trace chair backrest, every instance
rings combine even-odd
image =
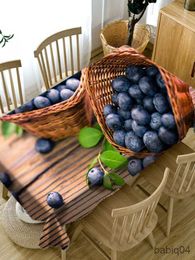
[[[79,28],[74,28],[65,30],[52,35],[43,41],[39,46],[34,52],[34,56],[38,59],[38,62],[43,80],[46,88],[46,90],[67,77],[72,75],[76,72],[80,71],[80,59],[79,38],[79,34],[81,34],[81,27],[77,27]]]
[[[0,64],[0,113],[4,114],[5,113],[13,109],[14,108],[16,108],[24,103],[24,99],[22,89],[19,69],[22,65],[20,60],[15,60],[13,61],[6,62]]]
[[[179,155],[176,160],[176,162],[178,165],[174,174],[172,181],[172,183],[170,183],[170,193],[171,193],[175,196],[185,196],[183,197],[193,194],[191,193],[195,193],[195,152],[193,153],[183,155]]]
[[[112,232],[111,243],[117,245],[117,247],[121,247],[129,249],[130,245],[136,240],[141,242],[145,238],[143,235],[147,228],[149,228],[151,223],[153,220],[155,210],[158,202],[166,184],[169,172],[169,168],[166,168],[163,178],[159,186],[153,193],[150,197],[136,204],[126,207],[118,209],[112,209],[112,216],[114,219],[112,228]]]

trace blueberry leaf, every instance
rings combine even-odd
[[[96,146],[101,139],[103,135],[103,134],[100,130],[90,127],[85,127],[81,129],[79,133],[79,137],[78,137],[80,145],[84,147],[84,148],[88,148]]]
[[[1,126],[2,134],[4,137],[8,137],[15,133],[16,133],[17,125],[12,123],[6,122],[2,122]]]
[[[22,136],[23,132],[23,128],[19,126],[17,126],[16,129],[16,133],[18,136]]]
[[[100,125],[96,122],[93,126],[94,128],[100,130],[102,132]]]
[[[108,189],[112,190],[113,188],[112,187],[112,183],[110,179],[109,175],[104,175],[103,180],[103,186],[107,189]]]
[[[114,169],[118,168],[122,166],[126,163],[128,162],[127,159],[118,152],[116,151],[104,151],[100,156],[101,161],[108,167],[112,169]]]
[[[103,147],[103,151],[108,151],[109,150],[116,151],[116,149],[106,140]]]
[[[122,177],[115,173],[109,173],[109,175],[110,179],[114,182],[113,183],[119,186],[123,186],[125,183],[124,179]]]

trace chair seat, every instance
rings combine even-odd
[[[178,191],[177,193],[179,182],[178,184],[177,181],[173,189],[170,194],[170,189],[173,181],[174,173],[177,167],[176,160],[178,155],[188,154],[189,153],[193,153],[194,151],[186,145],[182,143],[178,143],[166,151],[152,164],[146,168],[141,172],[140,178],[143,178],[142,177],[148,182],[154,186],[155,188],[158,187],[162,179],[164,172],[165,168],[168,167],[170,168],[170,172],[167,183],[165,188],[164,193],[170,196],[174,197],[174,192],[176,193],[175,197],[179,198],[179,197],[183,198],[183,195],[178,195]],[[187,178],[184,184],[184,187],[188,184],[188,179]]]
[[[114,219],[111,216],[112,210],[118,208],[127,207],[135,204],[141,201],[147,197],[142,197],[137,195],[135,190],[127,185],[126,185],[117,192],[112,196],[108,198],[98,205],[95,210],[82,221],[84,228],[87,231],[96,239],[103,242],[108,248],[113,248],[113,245],[116,250],[123,251],[127,250],[127,248],[120,245],[116,243],[115,244],[111,243],[111,232]],[[142,238],[142,240],[149,235],[156,225],[158,219],[156,214],[154,213],[153,217],[150,222],[148,228],[144,230],[144,233],[137,234],[136,240],[130,244],[129,249],[133,247],[140,242],[139,237],[140,235]]]

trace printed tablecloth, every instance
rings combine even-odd
[[[91,212],[102,200],[111,195],[117,190],[113,191],[108,190],[103,187],[89,188],[86,182],[86,173],[87,167],[91,161],[99,151],[100,147],[89,149],[82,148],[74,137],[65,139],[57,143],[53,151],[46,155],[42,155],[36,152],[35,147],[36,138],[27,134],[22,137],[18,137],[14,136],[6,140],[1,139],[0,152],[0,163],[10,175],[13,182],[9,189],[16,198],[31,217],[36,220],[46,221],[45,222],[40,241],[40,246],[44,248],[56,246],[60,247],[64,250],[69,244],[69,239],[68,235],[62,227],[66,224],[73,222],[82,218]],[[56,210],[49,207],[46,201],[47,194],[53,191],[59,192],[63,197],[65,203],[62,207]],[[118,172],[127,182],[131,178],[126,170]]]

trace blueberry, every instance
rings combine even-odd
[[[118,109],[118,113],[122,119],[127,120],[131,118],[131,112],[130,111],[126,111],[121,109]]]
[[[156,110],[153,103],[153,98],[149,96],[146,96],[143,100],[143,106],[147,111],[151,113],[156,111]]]
[[[122,125],[122,122],[120,116],[116,114],[109,114],[106,118],[106,124],[109,128],[113,130],[117,130],[121,129]]]
[[[66,85],[65,84],[61,84],[55,87],[60,93],[62,91],[60,90],[66,89]]]
[[[172,113],[165,113],[167,114],[163,114],[161,120],[161,121],[163,125],[164,126],[168,129],[172,129],[176,128],[176,124],[174,116]]]
[[[154,96],[156,94],[157,90],[154,85],[152,81],[149,77],[143,76],[145,77],[142,77],[139,81],[139,86],[142,92],[147,95],[150,96]]]
[[[67,100],[74,95],[74,92],[68,89],[62,89],[60,93],[61,98],[63,101]]]
[[[87,172],[88,184],[91,186],[99,186],[103,184],[103,180],[104,174],[102,170],[99,169],[101,168],[95,167],[91,169],[90,169],[88,173]]]
[[[133,105],[133,101],[131,97],[126,93],[119,93],[118,96],[118,106],[123,110],[129,110],[131,109]]]
[[[4,172],[0,172],[0,180],[7,188],[11,186],[12,182],[9,175],[7,174],[9,173]]]
[[[51,102],[53,104],[60,102],[60,94],[58,90],[54,89],[52,89],[48,90],[45,94],[46,96]]]
[[[127,92],[130,86],[130,82],[125,76],[121,76],[116,78],[112,81],[111,85],[112,83],[112,87],[115,91],[120,92]]]
[[[133,85],[129,88],[129,92],[128,90],[130,96],[135,99],[143,99],[144,95],[142,91],[140,90],[139,85],[135,85],[137,84]]]
[[[114,131],[113,136],[113,138],[116,143],[117,144],[121,146],[125,147],[125,135],[127,133],[123,130],[116,130],[118,131]]]
[[[118,93],[114,93],[113,95],[112,93],[112,100],[113,104],[117,105],[118,107]]]
[[[161,128],[160,126],[158,133],[159,137],[161,140],[161,141],[170,146],[171,145],[172,145],[178,142],[178,136],[177,131],[173,131],[169,130],[162,126]]]
[[[155,130],[158,130],[160,128],[161,124],[161,114],[157,112],[156,112],[152,114],[151,115],[150,127]]]
[[[68,80],[67,78],[66,84],[66,88],[72,90],[72,91],[76,91],[76,90],[78,87],[80,83],[80,81],[78,79],[74,78],[69,78]]]
[[[156,76],[156,81],[157,85],[163,93],[167,93],[167,91],[166,86],[162,77],[160,73],[160,71]]]
[[[110,114],[113,113],[117,113],[117,108],[114,106],[110,104],[108,104],[104,106],[103,113],[105,117]]]
[[[163,144],[159,138],[157,133],[154,131],[147,131],[144,135],[143,137],[143,141],[147,149],[151,152],[157,153],[161,152],[164,148]]]
[[[141,105],[143,105],[143,99],[136,99],[136,104]]]
[[[136,135],[140,137],[144,137],[143,136],[147,130],[148,129],[144,126],[142,126],[138,124],[137,123],[134,119],[132,123],[132,128],[135,134]]]
[[[143,167],[145,168],[151,164],[155,162],[156,158],[156,156],[148,156],[144,158],[143,161]]]
[[[132,130],[132,124],[133,120],[131,119],[126,120],[124,122],[124,126],[123,124],[124,129],[128,132],[128,131]]]
[[[129,80],[135,83],[137,83],[144,74],[144,69],[143,71],[142,67],[137,66],[133,65],[129,66],[128,66],[126,70],[126,75]]]
[[[133,131],[130,131],[129,133],[128,131],[125,137],[125,144],[127,148],[135,152],[141,152],[139,151],[143,150],[144,146],[142,139],[135,135]]]
[[[54,142],[52,140],[43,138],[39,138],[39,140],[38,138],[35,144],[35,148],[37,152],[45,154],[45,153],[49,153],[51,150],[52,152],[52,150],[54,146]]]
[[[34,98],[34,103],[35,107],[39,109],[42,108],[50,106],[51,104],[50,100],[46,97],[41,96],[37,96],[39,97]]]
[[[153,101],[153,103],[155,107],[155,108],[158,112],[162,114],[163,113],[167,112],[169,109],[169,104],[166,98],[163,94],[159,93],[158,93],[154,96]]]
[[[131,114],[132,118],[133,119],[140,125],[146,125],[150,123],[150,114],[145,110],[144,109],[142,106],[138,105],[136,106],[131,110]]]
[[[48,205],[52,208],[56,208],[55,209],[62,207],[60,206],[63,206],[64,203],[62,195],[57,192],[50,192],[47,196],[47,201]]]
[[[149,67],[146,69],[146,74],[150,77],[152,77],[156,75],[159,71],[157,67],[153,65]]]
[[[32,100],[28,102],[15,109],[15,113],[17,114],[18,113],[22,113],[34,110],[35,108],[33,101]]]
[[[140,159],[135,158],[131,158],[128,163],[128,171],[130,175],[134,176],[138,173],[143,169],[142,162],[142,160]]]

